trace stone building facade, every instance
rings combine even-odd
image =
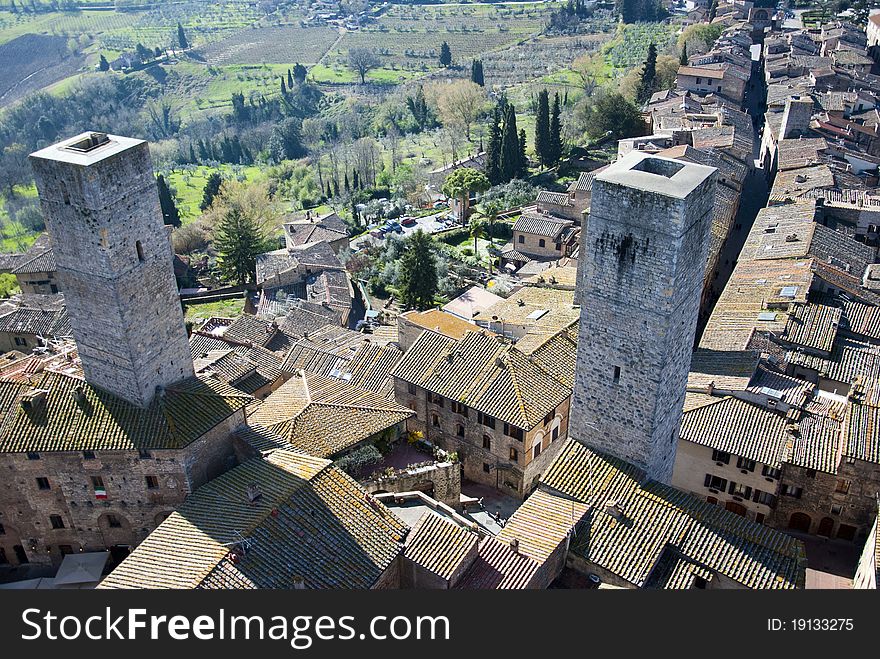
[[[582,295],[578,363],[572,406],[572,436],[645,469],[649,477],[664,483],[670,483],[700,302],[714,200],[716,169],[633,152],[604,170],[593,182],[590,215],[582,235],[579,263],[583,262],[578,283]]]
[[[242,407],[188,446],[178,449],[158,449],[152,448],[121,450],[0,452],[0,467],[5,475],[0,496],[0,562],[15,565],[26,563],[59,565],[65,554],[108,549],[115,561],[121,560],[187,498],[196,489],[235,464],[231,431],[245,421]]]
[[[44,217],[52,239],[59,283],[65,297],[86,378],[92,383],[140,406],[147,405],[158,388],[193,376],[193,366],[182,312],[172,268],[172,255],[163,224],[151,158],[146,141],[98,133],[85,133],[31,154],[31,159]]]

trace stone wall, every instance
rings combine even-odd
[[[31,563],[60,564],[64,551],[88,551],[137,545],[195,489],[234,464],[230,429],[244,421],[240,411],[183,450],[155,450],[142,454],[137,451],[94,451],[94,458],[88,458],[81,452],[39,452],[39,459],[30,459],[23,453],[0,453],[0,469],[4,475],[0,491],[0,520],[4,533],[0,535],[0,547],[10,563],[21,563],[15,547],[19,545]],[[96,499],[92,476],[102,479],[108,498]],[[64,528],[53,528],[51,518],[54,514],[61,518]],[[46,479],[49,489],[42,489],[37,479]],[[155,480],[148,484],[148,476]]]
[[[652,478],[668,483],[671,479],[682,407],[699,309],[714,199],[715,169],[632,153],[603,172],[593,184],[590,218],[582,235],[579,276],[581,314],[575,389],[573,396],[570,434],[602,450],[644,468]],[[658,161],[676,173],[671,177],[639,169],[645,161]]]
[[[461,480],[461,468],[458,463],[442,462],[428,466],[411,469],[403,470],[393,476],[375,480],[373,479],[361,482],[361,486],[369,493],[382,492],[401,493],[405,492],[418,491],[428,492],[432,498],[456,509],[460,508]]]

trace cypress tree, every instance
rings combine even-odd
[[[352,185],[354,190],[356,190],[360,189],[359,174],[357,170],[353,170],[353,180]]]
[[[561,113],[560,98],[558,92],[554,95],[554,101],[551,115],[549,133],[549,164],[554,165],[559,162],[563,154],[563,148],[561,134]]]
[[[644,103],[648,101],[653,93],[656,74],[656,70],[657,50],[655,44],[651,43],[648,49],[647,56],[636,93],[636,100],[640,103]]]
[[[287,87],[284,79],[282,76],[281,81],[281,95],[284,99],[287,95]]]
[[[178,43],[181,49],[183,50],[187,49],[189,45],[182,24],[178,22],[177,30],[178,38]]]
[[[222,178],[218,172],[213,172],[207,180],[203,192],[203,198],[199,208],[203,211],[210,207],[214,199],[219,192],[222,182]]]
[[[687,46],[686,42],[683,43],[680,55],[680,65],[685,66],[688,64],[688,59]]]
[[[502,177],[500,163],[502,133],[500,123],[500,109],[496,106],[490,118],[489,129],[489,138],[485,168],[487,177],[493,186],[502,182]]]
[[[164,224],[179,227],[181,224],[181,219],[173,195],[162,174],[157,175],[157,184],[160,207],[162,213]]]
[[[351,190],[348,176],[347,171],[344,175],[344,189],[346,193],[350,192]]]
[[[525,178],[528,173],[527,141],[527,138],[525,129],[521,129],[519,133],[519,159],[518,166],[519,168],[516,175],[517,178]]]
[[[500,159],[500,166],[501,182],[508,182],[517,176],[522,168],[522,155],[516,123],[515,107],[507,102],[501,138]]]
[[[482,60],[474,59],[472,62],[471,79],[474,83],[480,86],[484,86],[484,82],[483,65]]]
[[[289,89],[293,89],[294,86],[294,82],[292,73],[290,69],[288,69],[287,72],[287,85]]]
[[[447,42],[445,40],[442,45],[439,58],[439,62],[442,67],[449,67],[452,63],[452,59],[451,50]]]
[[[109,63],[103,54],[101,54],[100,57],[99,66],[99,70],[102,71],[108,71],[110,67]]]
[[[544,166],[551,164],[550,135],[549,96],[547,90],[544,89],[539,92],[535,126],[535,151],[539,161]]]

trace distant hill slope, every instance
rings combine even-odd
[[[69,54],[66,37],[28,34],[16,38],[0,46],[0,107],[7,105],[29,93],[59,81],[73,74],[83,66],[85,60],[84,56]]]

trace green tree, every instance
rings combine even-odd
[[[640,135],[644,132],[644,123],[639,108],[616,91],[602,96],[592,105],[587,107],[587,111],[583,123],[585,131],[591,138],[600,138],[609,133],[614,140],[624,139]]]
[[[485,86],[483,67],[483,63],[482,60],[473,59],[472,63],[471,76],[471,81],[480,86]]]
[[[460,218],[462,226],[466,226],[470,194],[474,192],[483,192],[489,189],[490,183],[485,174],[474,168],[459,168],[450,173],[446,178],[442,186],[442,190],[444,194],[459,201],[461,209]]]
[[[681,66],[686,66],[688,63],[688,58],[687,45],[685,41],[682,45],[680,55],[679,62]]]
[[[541,165],[547,167],[550,162],[550,123],[549,96],[547,90],[543,88],[538,95],[538,104],[535,123],[535,152]]]
[[[709,10],[708,15],[708,22],[712,22],[715,18],[717,13],[718,5],[718,0],[712,0]]]
[[[649,100],[654,90],[656,74],[657,54],[656,44],[651,43],[648,48],[646,60],[644,65],[636,92],[636,98],[638,102],[644,104]]]
[[[207,180],[203,190],[203,197],[199,207],[203,211],[207,210],[211,205],[218,194],[223,181],[219,172],[212,172]]]
[[[488,129],[489,135],[488,143],[486,152],[485,171],[488,179],[493,186],[503,182],[500,164],[501,144],[502,137],[501,120],[501,113],[500,108],[496,105],[491,115]]]
[[[470,220],[468,227],[470,237],[474,240],[474,254],[479,257],[478,246],[478,240],[486,237],[487,233],[487,225],[484,218],[475,215]]]
[[[288,69],[287,72],[287,85],[289,89],[293,89],[294,86],[294,82],[292,73],[290,69]]]
[[[522,154],[516,122],[515,108],[509,101],[506,105],[503,128],[501,136],[500,163],[501,182],[507,182],[518,176],[523,169]]]
[[[439,58],[439,62],[442,67],[449,67],[452,63],[452,57],[451,50],[447,42],[445,40],[441,46],[440,54]]]
[[[501,201],[496,200],[490,200],[480,205],[479,209],[486,221],[488,227],[487,236],[490,248],[493,246],[494,226],[499,214],[503,209]],[[489,274],[492,275],[492,267],[494,258],[491,249],[489,251]]]
[[[215,233],[214,247],[218,255],[218,269],[225,280],[241,285],[255,280],[256,257],[266,251],[268,241],[256,221],[238,207],[234,205],[229,207],[217,226]]]
[[[357,47],[349,49],[348,54],[348,66],[359,75],[361,84],[365,84],[365,76],[369,71],[379,67],[380,63],[379,59],[374,51],[366,48]]]
[[[293,79],[299,84],[303,84],[306,79],[308,71],[307,71],[306,67],[299,63],[296,63],[293,69]]]
[[[189,46],[187,38],[182,24],[178,21],[177,30],[177,34],[179,47],[183,50],[186,50]]]
[[[519,156],[518,160],[519,168],[516,174],[517,177],[522,178],[526,177],[528,173],[527,140],[527,136],[524,128],[519,130]]]
[[[561,101],[558,92],[554,96],[554,101],[551,113],[550,125],[549,150],[549,161],[551,165],[557,164],[563,156],[564,149],[562,141],[561,108]]]
[[[181,218],[175,202],[174,196],[163,175],[159,174],[157,177],[157,185],[158,193],[164,224],[179,227],[181,224]]]
[[[400,267],[398,279],[398,287],[401,298],[401,304],[407,309],[424,310],[433,307],[435,297],[439,288],[436,261],[431,238],[420,229],[406,240],[406,248],[400,260]]]
[[[102,53],[99,61],[99,70],[104,72],[109,71],[110,67],[109,63],[106,58]]]

